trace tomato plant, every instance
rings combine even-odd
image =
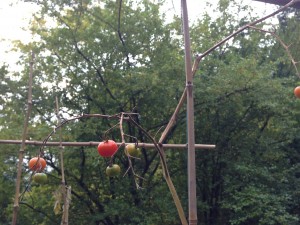
[[[300,98],[300,86],[297,86],[294,90],[294,95],[298,98]]]
[[[47,181],[47,175],[44,173],[38,173],[34,174],[33,178],[34,182],[38,183],[39,184],[45,184]]]
[[[28,164],[30,170],[37,171],[42,171],[46,166],[46,161],[41,157],[35,157],[31,159]]]
[[[116,142],[112,140],[108,140],[106,141],[100,142],[98,146],[98,153],[103,157],[111,157],[115,154],[118,149],[118,147],[116,143],[114,143]]]
[[[135,157],[139,157],[141,154],[141,150],[138,148],[137,148],[135,144],[130,144],[126,145],[124,150],[126,155],[129,155]]]
[[[110,177],[114,177],[119,175],[121,171],[120,166],[116,164],[112,164],[114,165],[109,165],[106,169],[106,175]]]

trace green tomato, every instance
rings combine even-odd
[[[47,175],[44,173],[35,173],[33,177],[33,181],[39,184],[45,184],[47,181]]]
[[[126,145],[124,150],[126,155],[128,155],[134,157],[139,157],[141,155],[141,151],[138,147],[137,149],[135,144],[129,144],[127,145]]]
[[[115,177],[119,175],[121,171],[120,166],[116,164],[114,164],[112,165],[107,167],[106,170],[106,175],[110,177]]]

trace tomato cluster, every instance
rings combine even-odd
[[[47,181],[47,176],[46,174],[42,172],[45,168],[46,166],[46,162],[44,158],[40,157],[35,157],[31,159],[30,160],[28,164],[29,169],[36,172],[32,177],[35,182],[39,184],[45,184]]]
[[[116,153],[118,151],[118,147],[115,141],[111,140],[108,140],[100,142],[97,148],[99,155],[105,158],[113,157]],[[139,157],[141,154],[141,152],[139,148],[137,148],[135,144],[129,144],[125,146],[124,151],[127,157]],[[114,177],[119,175],[121,171],[121,170],[119,165],[110,163],[110,164],[106,169],[106,175],[110,177]]]
[[[100,142],[97,148],[99,155],[105,158],[113,157],[116,152],[117,152],[118,148],[118,147],[115,141],[111,140],[105,140],[107,141]],[[113,165],[109,165],[106,169],[106,175],[110,177],[114,177],[119,175],[121,170],[119,165],[115,164],[111,164]]]

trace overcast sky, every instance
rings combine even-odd
[[[9,50],[13,47],[10,43],[11,40],[20,39],[24,41],[31,41],[31,36],[30,32],[23,28],[27,26],[29,22],[30,18],[32,14],[37,8],[34,4],[22,2],[18,2],[18,0],[0,0],[0,66],[2,62],[7,62],[10,64],[17,61],[19,55],[10,51]],[[205,0],[187,0],[188,10],[190,20],[192,21],[198,18],[201,18],[201,13],[202,15],[205,10],[209,10],[209,8],[205,7]],[[163,10],[171,17],[175,14],[180,16],[180,0],[167,0],[167,5]],[[265,11],[270,11],[274,9],[270,4],[266,4],[249,0],[243,1],[253,6],[257,6],[258,11],[264,15]],[[210,0],[209,3],[214,3],[219,2],[216,0]]]

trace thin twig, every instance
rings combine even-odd
[[[56,130],[60,128],[70,122],[76,120],[84,118],[100,118],[115,119],[119,119],[119,114],[113,115],[112,116],[100,114],[83,114],[63,121],[58,125],[55,127],[54,128],[44,140],[43,143],[45,143],[41,146],[40,150],[40,154],[43,155],[43,149],[48,141],[52,135],[56,133]],[[127,119],[129,118],[125,118],[123,119]]]
[[[289,58],[290,59],[293,66],[294,67],[298,77],[300,77],[300,74],[296,64],[297,64],[297,63],[293,57],[289,49],[291,45],[286,45],[284,42],[275,32],[266,30],[253,26],[249,26],[249,28],[251,28],[257,30],[261,32],[268,33],[274,37],[278,42],[279,40],[280,45],[283,47],[287,54]]]
[[[32,179],[36,172],[37,171],[33,171],[30,175],[27,180],[28,181],[27,184],[22,192],[19,197],[19,201],[20,203],[23,199],[25,195],[25,193],[29,191]]]
[[[126,58],[127,66],[130,67],[130,63],[129,56],[126,46],[123,36],[121,32],[121,20],[122,4],[122,0],[119,0],[118,18],[118,28],[117,30],[118,36],[121,42],[124,49]]]
[[[196,57],[196,64],[198,64],[202,58],[206,56],[229,40],[230,39],[243,31],[248,28],[264,21],[269,18],[274,16],[279,13],[283,11],[294,4],[298,2],[300,2],[300,0],[291,0],[290,2],[285,5],[281,7],[277,10],[261,18],[247,24],[241,27],[231,34],[219,42],[214,45],[214,46],[210,48],[202,54]]]
[[[128,164],[128,169],[126,171],[124,175],[128,173],[130,169],[134,177],[134,181],[137,189],[140,189],[141,188],[135,178],[137,178],[135,177],[142,178],[136,174],[134,170],[131,158],[129,154],[124,154],[127,156],[128,162],[129,166]],[[121,146],[125,146],[125,134],[123,128],[123,123],[124,113],[121,114],[120,123],[120,130],[122,142]]]
[[[41,214],[52,222],[52,224],[58,224],[56,225],[60,224],[52,218],[54,217],[47,214],[47,213],[43,211],[38,208],[35,208],[35,207],[31,205],[26,202],[22,202],[22,201],[19,203],[29,208],[35,212],[39,214]]]

